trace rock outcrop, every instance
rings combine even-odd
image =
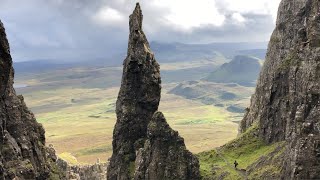
[[[80,165],[72,166],[70,165],[65,161],[61,159],[57,159],[57,164],[60,169],[63,173],[66,178],[66,179],[75,180],[103,180],[107,179],[106,177],[107,163],[102,163],[98,162],[94,164],[90,165]]]
[[[64,159],[57,158],[56,163],[60,171],[66,179],[75,180],[88,180],[86,179],[93,180],[103,180],[107,179],[107,163],[103,163],[97,162],[95,164],[87,165],[73,165],[67,164],[69,163],[63,160]]]
[[[0,22],[0,100],[0,142],[1,140],[0,149],[0,179],[47,179],[51,177],[55,177],[60,179],[64,178],[59,171],[55,171],[55,166],[56,156],[51,153],[50,149],[45,147],[45,131],[41,124],[37,123],[33,113],[29,110],[24,102],[24,99],[21,95],[17,96],[13,87],[14,71],[12,65],[12,61],[9,44],[6,36],[5,29],[1,21]]]
[[[270,143],[281,141],[288,143],[281,172],[283,179],[320,179],[320,75],[320,0],[282,0],[279,9],[276,27],[271,37],[265,62],[257,84],[256,91],[251,100],[251,105],[242,121],[240,130],[244,133],[254,122],[258,122],[259,126],[259,135],[265,142]]]
[[[105,163],[95,163],[97,164],[82,166],[72,166],[71,169],[70,173],[72,174],[73,178],[71,178],[71,174],[70,176],[70,179],[75,179],[77,178],[77,180],[104,180],[108,178],[106,178],[106,174],[107,164]],[[74,178],[75,176],[76,178]]]
[[[199,163],[196,157],[187,151],[182,138],[178,137],[177,133],[171,130],[163,118],[159,118],[159,113],[154,114],[158,109],[161,91],[161,87],[160,68],[151,50],[148,42],[142,28],[143,15],[138,2],[133,13],[130,17],[130,31],[127,57],[124,62],[122,82],[116,106],[117,120],[113,135],[113,153],[108,167],[107,174],[108,180],[147,179],[164,179],[161,177],[179,177],[179,179],[199,179]],[[145,152],[146,154],[154,153],[152,157],[144,157]],[[153,124],[162,129],[156,130]],[[159,134],[160,131],[171,134]],[[167,141],[166,137],[174,138]],[[157,167],[157,172],[153,169]],[[155,167],[156,163],[159,166]]]
[[[147,136],[147,140],[145,141],[144,148],[141,148],[137,154],[135,165],[135,171],[134,178],[135,180],[156,179],[177,180],[175,179],[183,180],[191,179],[195,180],[200,178],[199,169],[199,163],[197,158],[190,152],[186,148],[184,143],[184,139],[179,136],[178,132],[171,129],[162,113],[160,112],[156,112],[148,126]]]

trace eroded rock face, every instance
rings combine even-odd
[[[110,164],[108,168],[108,179],[129,179],[130,175],[129,168],[130,164],[134,163],[136,156],[135,152],[142,146],[147,136],[147,126],[151,119],[153,114],[157,111],[160,99],[161,87],[161,82],[159,66],[155,59],[145,35],[142,29],[143,14],[138,3],[133,13],[130,17],[130,32],[127,57],[124,61],[123,76],[121,86],[116,105],[117,122],[116,123],[113,135],[113,154],[110,160]]]
[[[27,107],[22,96],[17,96],[13,87],[14,71],[12,65],[12,59],[10,54],[10,50],[4,27],[0,20],[0,134],[0,139],[1,143],[0,150],[0,179],[46,179],[54,175],[62,179],[59,174],[55,174],[56,172],[51,171],[52,167],[56,159],[50,157],[50,153],[45,146],[45,132],[41,124],[37,123],[33,114]]]
[[[279,9],[276,28],[273,33],[270,41],[267,55],[257,86],[256,91],[251,100],[251,105],[241,124],[241,131],[243,132],[255,122],[259,122],[260,129],[259,134],[266,142],[271,143],[281,141],[286,141],[288,145],[282,174],[284,178],[297,179],[320,179],[320,76],[320,1],[316,0],[282,0]]]
[[[143,179],[157,180],[168,179],[190,179],[195,180],[200,179],[199,174],[199,163],[196,157],[187,151],[183,139],[175,132],[169,126],[161,113],[155,113],[158,109],[161,91],[161,82],[159,66],[155,59],[153,54],[150,49],[149,44],[142,30],[142,20],[143,18],[139,3],[130,17],[130,33],[127,57],[124,62],[124,66],[122,82],[116,106],[117,120],[114,131],[113,138],[113,152],[107,172],[107,176],[108,180],[123,180],[134,179],[138,180]]]
[[[147,136],[148,138],[145,142],[144,147],[139,150],[135,163],[135,171],[134,178],[135,180],[156,179],[176,180],[177,179],[181,180],[185,180],[194,179],[192,180],[200,179],[199,168],[199,162],[197,158],[190,152],[186,148],[183,138],[179,136],[178,132],[171,129],[162,113],[160,112],[156,112],[148,126]]]

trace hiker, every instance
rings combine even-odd
[[[234,164],[236,169],[237,169],[238,164],[239,163],[235,160]]]

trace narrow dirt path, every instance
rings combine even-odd
[[[229,163],[225,157],[221,154],[219,149],[217,147],[216,151],[218,156],[222,158],[229,167],[234,168],[234,165]],[[245,180],[249,180],[248,179],[246,174],[247,173],[239,169],[235,169],[238,174]]]

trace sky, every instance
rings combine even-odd
[[[132,12],[137,1],[131,0],[19,0],[0,0],[0,19],[4,24],[9,40],[14,61],[20,61],[49,59],[61,61],[70,61],[95,59],[109,57],[126,51],[128,36],[128,17]],[[263,42],[268,40],[274,28],[277,15],[277,11],[280,0],[162,0],[139,0],[144,16],[143,27],[149,42],[155,41],[169,43],[173,42],[190,43],[237,42]]]

